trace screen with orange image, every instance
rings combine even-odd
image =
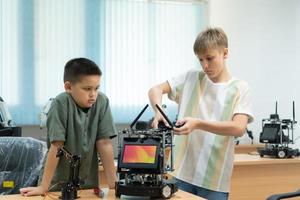
[[[153,145],[125,145],[124,148],[123,158],[122,162],[125,163],[139,163],[154,164],[155,162],[156,152],[157,146]]]

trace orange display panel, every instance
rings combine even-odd
[[[121,161],[124,163],[139,163],[154,164],[155,162],[155,158],[157,147],[158,146],[152,145],[125,145],[124,148],[123,160]]]

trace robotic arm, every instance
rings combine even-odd
[[[81,182],[79,178],[80,158],[80,156],[74,155],[73,155],[64,147],[60,148],[59,147],[56,157],[60,157],[64,155],[67,159],[69,161],[70,167],[70,171],[69,178],[68,182],[66,182],[62,183],[62,195],[61,199],[66,200],[71,200],[76,199],[78,198],[77,193],[77,191],[80,186]]]

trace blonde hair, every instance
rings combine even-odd
[[[198,35],[195,41],[193,49],[194,49],[194,53],[197,55],[205,53],[205,51],[210,50],[208,49],[213,49],[228,48],[228,40],[226,35],[224,31],[220,28],[207,28],[207,29],[200,33]]]

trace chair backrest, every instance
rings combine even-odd
[[[53,103],[54,98],[50,98],[44,106],[41,113],[39,114],[40,122],[40,127],[41,129],[45,127],[46,127],[47,117],[47,115],[51,107],[52,101]]]
[[[14,194],[19,193],[19,189],[23,187],[36,186],[38,178],[42,169],[45,156],[47,150],[47,146],[45,142],[35,139],[28,137],[0,137],[0,194]]]
[[[7,105],[1,97],[0,98],[0,124],[1,128],[11,127],[14,126],[14,122],[13,121]]]

